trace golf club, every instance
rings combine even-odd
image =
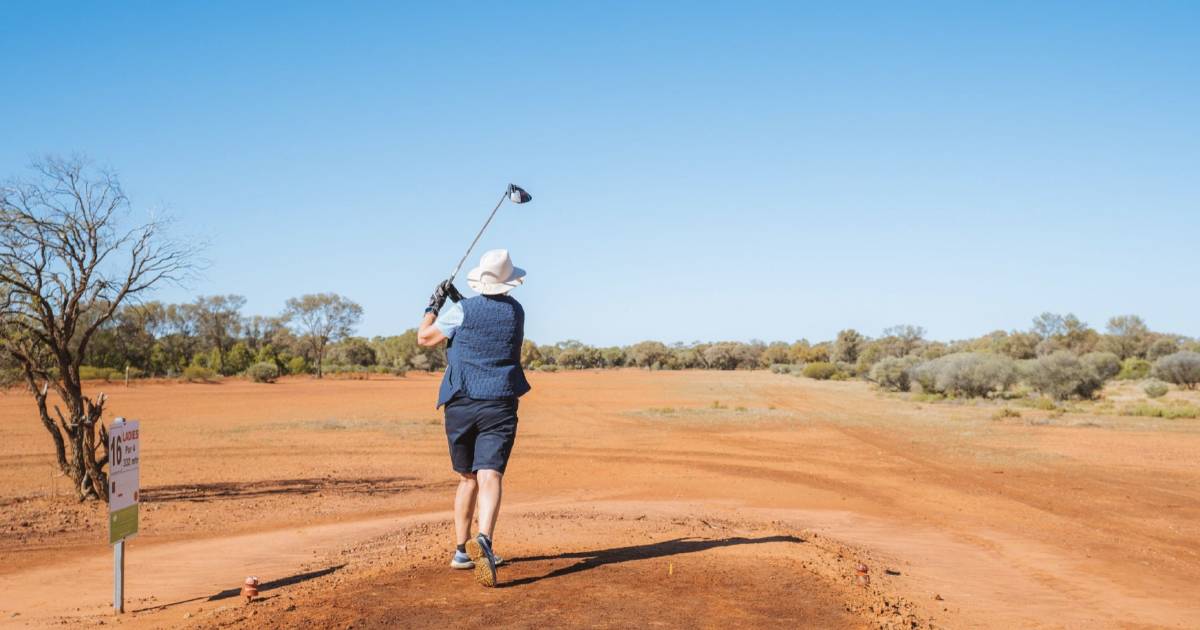
[[[487,219],[454,269],[449,279],[452,282],[482,235],[494,217],[506,198],[516,204],[521,204],[526,203],[532,199],[531,195],[520,187],[510,183],[505,192]]]

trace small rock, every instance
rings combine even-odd
[[[186,613],[183,616],[184,619],[189,619],[194,615],[190,612]]]
[[[939,601],[944,601],[944,598],[939,594],[935,594],[934,596],[934,600]]]

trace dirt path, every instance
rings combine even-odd
[[[501,575],[509,587],[485,592],[446,568],[445,453],[436,414],[428,408],[435,378],[336,382],[288,381],[273,387],[231,382],[216,386],[150,385],[112,393],[114,412],[142,419],[145,438],[145,535],[130,544],[130,593],[139,612],[115,621],[138,626],[296,625],[313,627],[474,626],[499,617],[510,626],[581,625],[593,627],[775,625],[806,627],[1193,627],[1200,614],[1194,586],[1200,577],[1200,423],[1024,412],[1024,418],[991,420],[995,407],[917,403],[875,393],[860,383],[822,383],[762,373],[620,373],[535,374],[535,392],[525,400],[498,545],[514,561]],[[111,568],[108,548],[94,543],[104,520],[96,507],[53,498],[42,438],[18,395],[0,396],[0,418],[12,436],[0,451],[0,488],[11,523],[0,549],[0,624],[27,626],[105,620]],[[264,601],[243,607],[229,592],[248,573],[268,580]],[[871,566],[871,586],[857,585],[852,569],[860,560]],[[68,598],[47,585],[74,583]]]

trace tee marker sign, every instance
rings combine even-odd
[[[140,446],[138,421],[113,422],[109,430],[109,536],[110,544],[115,544],[136,534],[138,530],[138,506],[140,497],[139,478]]]
[[[114,613],[124,613],[124,563],[125,540],[138,532],[138,506],[140,498],[139,476],[140,452],[139,422],[117,418],[109,429],[108,439],[109,475],[109,538],[114,550]]]

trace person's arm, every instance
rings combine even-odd
[[[418,330],[417,340],[419,345],[424,346],[435,346],[448,338],[435,324],[437,313],[432,311],[427,311],[424,316]]]
[[[431,298],[418,330],[418,344],[424,346],[434,346],[453,336],[455,329],[463,322],[463,314],[462,307],[457,303],[463,298],[450,281],[446,281],[438,286]],[[443,309],[446,299],[452,300],[451,306]]]

